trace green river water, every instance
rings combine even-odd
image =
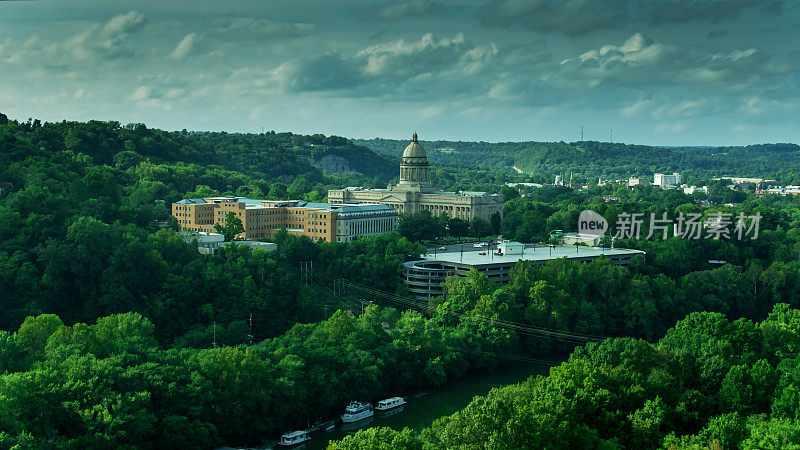
[[[425,390],[415,394],[408,394],[407,403],[396,409],[396,413],[389,417],[381,417],[376,413],[375,417],[365,420],[359,430],[375,426],[387,426],[398,430],[407,427],[418,432],[427,427],[437,418],[451,414],[465,407],[474,396],[487,394],[492,388],[518,383],[533,375],[547,374],[551,365],[544,363],[514,363],[493,373],[475,374],[449,383],[444,387]],[[304,445],[295,448],[307,450],[325,449],[330,440],[338,440],[358,430],[342,430],[342,422],[337,419],[336,430],[329,432],[320,432],[312,433],[312,439]],[[566,357],[554,358],[550,360],[561,361]]]

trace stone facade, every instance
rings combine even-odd
[[[340,190],[329,190],[328,201],[333,204],[348,203],[377,203],[391,206],[400,214],[409,214],[428,209],[434,217],[444,213],[450,217],[468,220],[478,217],[488,221],[495,212],[502,217],[502,196],[483,192],[449,192],[441,191],[429,182],[429,166],[425,151],[418,141],[415,132],[412,141],[405,149],[400,168],[400,182],[396,185],[390,185],[385,189],[367,189],[359,187],[350,187]]]

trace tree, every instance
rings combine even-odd
[[[449,218],[447,222],[447,230],[450,235],[459,239],[465,236],[469,233],[470,229],[470,224],[466,220],[459,218]]]
[[[492,233],[495,234],[500,234],[501,224],[502,219],[499,212],[495,212],[490,216],[490,220],[492,228]]]
[[[224,225],[217,223],[214,224],[214,228],[217,233],[222,233],[226,242],[231,241],[239,234],[245,231],[241,219],[232,212],[228,212],[225,217]]]
[[[493,234],[493,228],[491,224],[487,221],[479,217],[474,217],[469,225],[470,231],[470,235],[472,236],[481,238]]]

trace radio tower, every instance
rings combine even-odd
[[[581,142],[585,141],[584,140],[584,128],[585,127],[581,126]]]

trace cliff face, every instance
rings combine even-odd
[[[315,162],[315,164],[326,172],[332,174],[340,174],[345,172],[352,171],[349,161],[345,157],[334,155],[325,155]]]

